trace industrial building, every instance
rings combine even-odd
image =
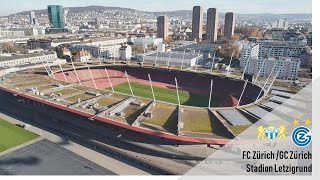
[[[152,64],[164,65],[171,66],[180,66],[182,65],[186,67],[192,67],[196,65],[196,63],[200,62],[204,59],[202,54],[193,53],[173,52],[169,51],[171,52],[150,52],[139,55],[137,55],[137,59],[138,61]]]

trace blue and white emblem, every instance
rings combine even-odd
[[[278,135],[278,131],[275,127],[271,127],[271,126],[267,128],[266,128],[265,132],[265,136],[270,139],[271,139],[271,140],[276,138]]]
[[[302,126],[295,128],[292,134],[292,140],[294,144],[300,147],[304,147],[308,145],[311,141],[312,137],[311,130],[310,132],[309,128]]]

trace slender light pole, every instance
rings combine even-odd
[[[214,63],[214,62],[216,55],[216,51],[214,51],[214,56],[212,62],[210,73],[212,74]]]
[[[98,49],[98,59],[100,63],[101,66],[102,64],[100,56],[100,52],[101,54],[99,47]]]
[[[248,80],[246,80],[244,85],[243,90],[237,104],[237,108],[239,106],[243,95],[248,82]]]
[[[185,53],[186,49],[184,49],[183,57],[181,65],[181,71],[182,71],[185,58]]]
[[[134,97],[134,96],[131,85],[129,81],[128,75],[126,71],[125,70],[126,79],[127,77],[127,82],[128,82],[131,93],[132,96]]]
[[[258,95],[255,102],[257,102],[257,101],[259,98],[262,92],[270,78],[273,72],[275,67],[276,67],[277,62],[276,62],[273,67],[270,73],[270,74],[267,79],[264,85]]]
[[[213,80],[211,78],[210,92],[209,98],[208,107],[209,109],[211,107],[211,103],[212,93],[213,84]]]
[[[158,48],[157,50],[155,62],[154,65],[155,63],[155,67],[157,62],[158,56]]]
[[[106,68],[105,67],[105,72],[109,81],[110,87],[111,85],[112,92],[114,92],[114,89],[111,81]]]
[[[248,57],[247,60],[247,62],[244,70],[243,71],[241,79],[244,79],[244,75],[246,71],[248,64],[249,66],[250,61],[250,57]]]
[[[73,62],[72,57],[71,60],[72,66],[73,68],[77,78],[80,85],[82,85],[81,81],[78,75]]]
[[[62,67],[59,61],[58,62],[59,66],[61,71],[63,74],[65,81],[68,82],[68,81]]]
[[[86,65],[88,69],[90,75],[95,87],[95,89],[98,89],[94,80],[93,76],[89,67],[87,63],[86,64]]]
[[[197,72],[198,60],[198,59],[200,55],[200,49],[198,52],[198,56],[196,60],[195,72]]]
[[[266,60],[265,58],[258,73],[256,78],[254,82],[255,85],[258,78],[259,77],[262,70],[264,66]]]
[[[167,64],[167,69],[169,69],[169,65],[171,58],[171,52],[173,51],[170,51],[169,58]]]
[[[49,77],[52,75],[50,74],[49,71],[43,61],[42,62],[42,63]]]
[[[266,96],[269,92],[270,90],[273,85],[273,84],[277,77],[280,72],[280,69],[279,69],[273,80],[268,89],[264,96]]]
[[[231,66],[231,64],[234,54],[234,50],[233,50],[230,60],[229,64],[228,68],[229,67],[227,71],[226,76],[228,76]]]
[[[156,101],[154,92],[152,84],[152,81],[149,73],[148,75],[150,83],[151,91],[152,89],[153,100]]]
[[[50,65],[47,60],[48,59],[45,59],[46,63],[48,67],[48,68],[52,74],[54,80],[55,78],[56,80],[56,78],[53,71],[50,66]]]
[[[176,90],[177,94],[178,104],[180,107],[180,99],[179,95],[178,86],[177,78],[175,76]]]

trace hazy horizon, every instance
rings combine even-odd
[[[241,14],[259,14],[263,13],[282,14],[308,14],[312,13],[312,0],[260,0],[255,3],[249,3],[245,0],[217,0],[213,2],[209,0],[199,0],[195,1],[191,0],[141,0],[137,1],[123,0],[110,0],[106,1],[102,0],[83,0],[79,1],[73,0],[27,0],[29,1],[21,0],[12,0],[4,4],[0,7],[0,16],[5,16],[17,13],[24,11],[28,11],[46,9],[48,4],[58,4],[64,7],[80,7],[96,5],[99,6],[107,6],[116,7],[129,8],[137,10],[153,12],[169,11],[186,10],[192,10],[192,6],[199,5],[205,8],[213,7],[217,8],[221,12],[225,12],[230,11]]]

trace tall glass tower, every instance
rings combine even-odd
[[[63,29],[65,27],[64,20],[64,12],[61,5],[48,5],[48,15],[50,23],[50,28],[55,29]]]

